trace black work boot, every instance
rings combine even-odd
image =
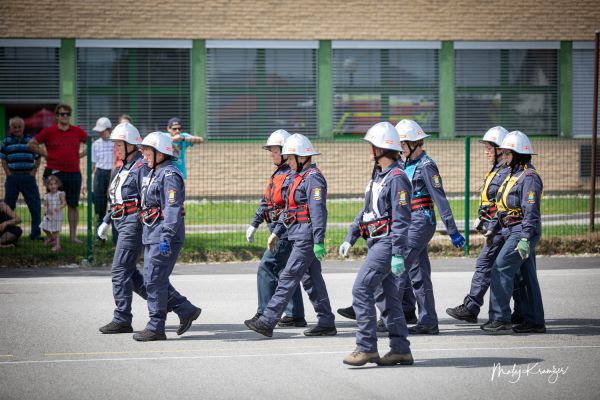
[[[177,331],[177,335],[181,335],[187,331],[191,326],[193,321],[195,321],[200,315],[202,310],[201,309],[196,307],[195,311],[189,316],[185,318],[180,318],[180,323],[179,327]]]
[[[277,326],[282,327],[306,327],[307,325],[307,321],[302,317],[294,317],[284,316],[278,321]]]
[[[473,314],[464,304],[458,306],[453,308],[447,308],[446,313],[450,316],[458,320],[464,321],[470,323],[477,323],[478,320],[477,315]]]
[[[516,333],[545,333],[546,329],[545,325],[541,324],[542,325],[534,324],[526,321],[518,325],[512,327],[512,330]]]
[[[435,335],[439,334],[439,330],[438,325],[427,325],[418,323],[418,324],[408,328],[409,335],[410,334],[428,334]]]
[[[128,333],[132,333],[133,329],[131,325],[126,324],[122,324],[112,321],[111,322],[99,328],[99,331],[104,334],[111,334]]]
[[[165,333],[159,333],[146,329],[144,329],[144,330],[140,332],[133,335],[133,339],[137,341],[151,341],[166,340],[166,336]]]
[[[342,316],[348,319],[355,320],[356,320],[356,314],[352,306],[345,308],[341,308],[337,309],[337,313]]]
[[[314,327],[309,329],[308,329],[303,332],[305,336],[334,336],[338,333],[334,325],[334,327],[322,327],[318,325]]]
[[[511,323],[515,325],[521,324],[525,322],[525,318],[515,312],[514,311],[511,315]]]
[[[484,324],[479,327],[486,332],[495,333],[502,331],[507,331],[511,330],[512,326],[513,325],[509,322],[500,321],[494,320],[489,320]]]
[[[244,324],[250,329],[264,336],[268,337],[272,337],[273,335],[273,328],[268,327],[268,326],[258,319],[254,320],[248,320],[244,321]]]
[[[383,320],[380,318],[377,322],[377,324],[376,331],[384,333],[384,332],[388,332],[388,330]]]
[[[253,322],[259,319],[262,315],[262,314],[257,312],[257,313],[249,320]]]
[[[416,315],[416,310],[413,309],[413,310],[406,312],[404,312],[404,316],[407,324],[414,324],[418,323],[418,319]]]

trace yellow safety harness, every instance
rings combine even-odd
[[[497,198],[497,204],[498,212],[506,213],[506,215],[516,217],[523,217],[523,212],[521,207],[511,208],[507,206],[507,200],[508,196],[512,189],[518,182],[521,177],[525,174],[528,169],[526,165],[521,173],[517,175],[509,175],[504,181],[500,187],[498,191]],[[534,169],[530,169],[533,173],[537,174],[537,171]]]
[[[503,166],[503,165],[498,168],[487,173],[481,193],[480,202],[480,206],[490,206],[495,204],[495,201],[490,200],[487,195],[489,187],[491,183],[498,173]]]

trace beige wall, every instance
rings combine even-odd
[[[563,1],[559,0],[454,0],[416,0],[410,1],[388,0],[376,1],[340,0],[270,1],[226,0],[198,1],[184,0],[166,1],[162,0],[120,1],[63,0],[59,2],[32,0],[2,0],[0,4],[0,38],[101,38],[240,39],[347,39],[380,40],[593,40],[594,32],[600,28],[600,8],[596,0]]]
[[[211,142],[201,145],[196,145],[189,149],[187,155],[188,178],[186,184],[187,198],[216,198],[220,199],[253,198],[259,199],[264,191],[265,184],[272,170],[269,154],[261,148],[262,143],[220,143]],[[330,142],[316,142],[315,147],[323,154],[314,158],[328,181],[329,193],[334,196],[349,197],[361,197],[372,170],[372,164],[369,160],[367,144],[363,142],[328,141]],[[579,179],[579,146],[583,143],[591,144],[589,140],[540,140],[533,143],[538,156],[534,156],[534,164],[543,178],[545,192],[566,191],[585,192],[589,190],[589,180]],[[446,191],[455,194],[464,193],[465,177],[465,153],[463,140],[435,140],[426,144],[426,148],[431,156],[438,164]],[[478,192],[482,183],[483,175],[487,172],[488,166],[484,161],[482,147],[476,140],[472,140],[470,186],[472,192]],[[0,198],[4,198],[4,184],[0,188]],[[0,172],[0,182],[4,183],[5,177]],[[85,171],[86,163],[82,160],[81,168]],[[43,164],[37,177],[41,178]]]

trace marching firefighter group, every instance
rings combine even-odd
[[[436,231],[436,206],[454,247],[462,248],[466,240],[457,229],[437,165],[424,149],[424,141],[428,136],[414,120],[402,120],[395,126],[386,121],[375,124],[366,133],[365,157],[369,156],[374,163],[371,179],[366,185],[364,205],[352,223],[338,252],[347,258],[350,248],[362,237],[369,251],[357,274],[352,290],[352,306],[336,310],[341,316],[357,320],[356,347],[342,362],[354,366],[375,363],[383,366],[413,364],[408,334],[439,334],[427,246]],[[123,163],[112,179],[109,191],[111,207],[97,233],[104,238],[112,220],[119,237],[112,267],[113,294],[116,306],[112,321],[99,329],[105,334],[133,332],[131,308],[133,291],[147,300],[150,319],[144,330],[133,335],[137,341],[165,340],[165,321],[168,312],[173,311],[180,317],[178,335],[185,333],[200,315],[201,309],[192,304],[168,282],[185,237],[184,212],[185,187],[183,177],[174,164],[173,144],[170,136],[159,132],[150,133],[143,140],[134,125],[123,123],[115,127],[110,137]],[[324,246],[327,223],[327,181],[312,158],[319,154],[307,137],[278,130],[270,135],[265,145],[275,166],[258,209],[246,232],[246,240],[251,243],[260,224],[267,223],[270,233],[257,273],[258,307],[254,316],[244,322],[249,329],[269,338],[276,327],[307,327],[300,283],[312,304],[318,320],[316,325],[304,331],[305,336],[335,336],[337,331],[320,260],[327,254]],[[476,228],[485,237],[485,244],[477,261],[469,292],[461,305],[445,310],[452,318],[476,324],[485,294],[490,287],[489,320],[480,327],[487,332],[544,333],[545,329],[543,305],[536,272],[535,249],[541,235],[540,203],[543,184],[531,161],[533,148],[527,136],[519,131],[508,132],[500,126],[487,130],[481,141],[491,168],[484,179]],[[383,356],[378,355],[377,331],[388,332],[390,350]],[[143,248],[144,252],[143,274],[135,266]],[[514,311],[509,306],[513,297]]]

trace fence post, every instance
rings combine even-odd
[[[470,209],[470,140],[470,136],[466,136],[465,139],[465,204],[464,211],[465,209],[464,222],[464,234],[465,240],[464,251],[464,255],[467,256],[469,255],[469,245],[470,223],[469,219]]]
[[[86,178],[88,191],[87,192],[87,236],[86,257],[89,265],[93,265],[93,241],[94,243],[93,227],[92,198],[93,194],[92,171],[92,159],[91,161],[92,145],[91,136],[88,134],[87,141],[87,174]]]
[[[598,99],[599,67],[600,39],[600,31],[595,32],[594,71],[594,89],[593,91],[594,95],[593,112],[592,135],[591,185],[590,192],[590,204],[589,227],[589,232],[594,232],[595,228],[595,205],[596,183],[596,161],[597,131],[598,109]]]

